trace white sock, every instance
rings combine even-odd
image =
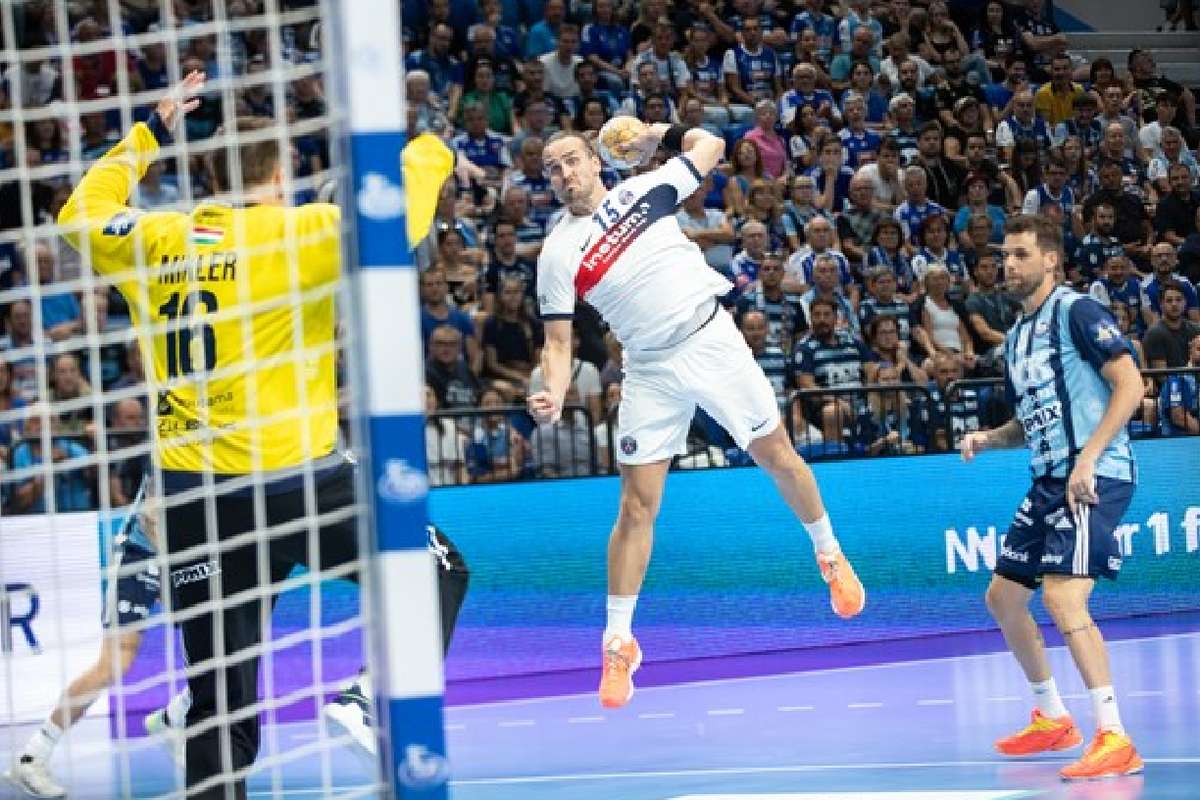
[[[1090,693],[1097,722],[1097,726],[1100,730],[1111,731],[1118,733],[1124,733],[1124,729],[1120,719],[1119,711],[1113,687],[1109,685],[1091,689]]]
[[[1038,709],[1043,715],[1052,718],[1058,718],[1069,715],[1068,711],[1063,703],[1054,678],[1050,678],[1043,682],[1031,682],[1030,686]]]
[[[803,524],[812,541],[814,549],[817,553],[829,554],[838,551],[839,547],[838,541],[834,535],[831,523],[827,514],[810,523],[806,522]]]
[[[30,738],[21,754],[21,760],[30,759],[43,762],[48,761],[58,741],[64,733],[63,729],[48,719],[40,727]]]
[[[616,595],[607,595],[607,622],[603,637],[605,643],[614,635],[626,640],[632,639],[631,624],[638,597],[637,595],[626,596]]]
[[[189,688],[185,688],[172,697],[166,709],[166,716],[168,724],[172,727],[178,728],[182,728],[186,726],[186,717],[192,703],[192,698]]]

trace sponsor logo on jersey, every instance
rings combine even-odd
[[[1064,556],[1060,554],[1047,554],[1042,555],[1041,562],[1043,564],[1048,564],[1061,565],[1063,562]]]
[[[658,220],[674,213],[677,204],[675,187],[663,184],[654,187],[634,203],[623,216],[610,226],[594,241],[583,256],[575,279],[576,293],[582,298],[597,285],[608,271],[639,236]]]
[[[1004,559],[1021,563],[1028,563],[1029,559],[1029,552],[1019,552],[1006,545],[1001,548],[1000,556]]]
[[[1056,402],[1034,408],[1031,412],[1023,417],[1021,421],[1026,435],[1041,431],[1062,420],[1062,410],[1061,403]]]
[[[102,230],[102,234],[106,236],[121,237],[128,235],[136,225],[136,221],[142,212],[137,210],[128,210],[119,213],[110,219]]]

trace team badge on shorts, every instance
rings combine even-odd
[[[631,190],[625,189],[618,193],[618,199],[621,204],[629,204],[633,202],[634,196]]]
[[[635,453],[637,449],[637,442],[632,436],[626,435],[620,439],[620,447],[622,452],[626,455],[631,455]]]

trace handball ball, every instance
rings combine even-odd
[[[600,154],[603,160],[614,168],[625,170],[638,166],[644,159],[645,153],[629,146],[642,134],[646,126],[637,118],[629,116],[617,116],[606,122],[599,132],[598,142]]]

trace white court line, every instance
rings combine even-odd
[[[990,702],[1014,702],[1022,700],[1022,698],[1018,696],[998,696],[994,697],[989,697],[984,700]]]
[[[1060,694],[1061,699],[1065,700],[1069,700],[1090,699],[1090,694],[1085,692],[1083,693]]]
[[[860,709],[879,708],[885,705],[881,702],[860,702],[856,703],[851,703],[847,704],[847,709]]]
[[[815,711],[815,706],[799,705],[801,706],[781,706],[777,707],[777,711],[782,712]]]
[[[770,774],[860,770],[909,770],[992,767],[1011,768],[1014,762],[1010,760],[967,760],[963,761],[907,762],[739,767],[606,773],[573,773],[554,775],[464,779],[450,781],[452,786],[532,784],[604,780],[662,778],[682,778],[708,776]],[[1144,758],[1146,764],[1200,764],[1200,757],[1179,757],[1175,758]],[[1061,760],[1034,759],[1021,762],[1026,765],[1040,764],[1059,765]]]
[[[605,718],[601,716],[588,716],[586,717],[572,717],[567,719],[568,724],[577,724],[600,723],[604,722]]]
[[[673,712],[649,712],[645,713],[638,713],[638,719],[664,719],[673,718],[677,715]]]
[[[1128,697],[1146,697],[1163,696],[1166,692],[1163,690],[1138,690],[1126,693]]]
[[[739,708],[731,708],[727,709],[709,709],[706,713],[710,716],[735,716],[744,714],[745,709]]]
[[[801,677],[885,669],[896,669],[948,661],[961,661],[1011,657],[1006,649],[995,652],[919,659],[823,669],[731,678],[705,680],[639,688],[638,692],[640,696],[662,690],[676,690],[687,687],[723,685],[747,682],[766,682]],[[575,698],[591,698],[596,695],[594,690],[578,693],[485,702],[447,707],[451,712],[500,706],[513,706],[555,702]],[[1106,641],[1106,646],[1111,648],[1150,641],[1165,641],[1177,639],[1200,638],[1200,631],[1156,636],[1148,636]],[[1047,652],[1066,651],[1066,646],[1046,647]]]
[[[917,701],[917,706],[935,706],[950,705],[954,703],[954,700],[950,699],[922,699]]]
[[[498,722],[498,727],[506,728],[531,727],[536,724],[535,720],[529,719],[523,719],[521,720],[507,720]]]
[[[467,725],[460,723],[456,723],[452,724],[445,724],[445,731],[460,731],[466,729]]]

